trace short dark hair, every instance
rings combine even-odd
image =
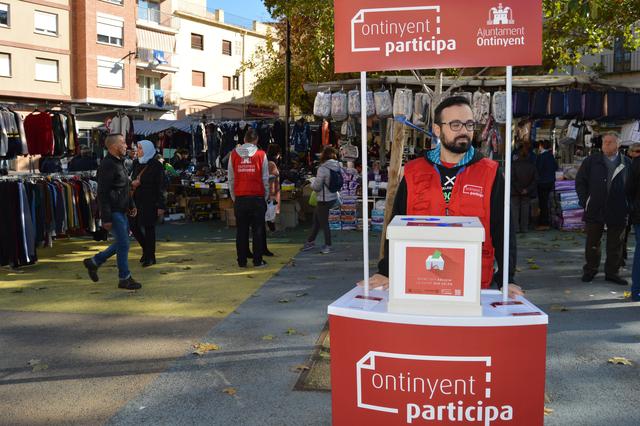
[[[105,145],[107,148],[117,142],[119,138],[124,138],[124,135],[121,133],[110,133],[105,139]]]
[[[552,145],[551,140],[544,140],[541,142],[541,146],[546,150],[547,150],[551,149]]]
[[[440,102],[436,108],[434,112],[434,123],[440,124],[442,119],[442,111],[447,108],[452,106],[465,105],[471,108],[470,103],[466,97],[460,96],[453,96],[445,99]]]
[[[280,146],[277,144],[270,144],[268,147],[267,153],[267,157],[269,161],[275,161],[277,156],[280,155],[281,151]]]
[[[249,143],[256,144],[258,140],[258,135],[255,129],[250,127],[246,132],[244,137],[244,141],[245,143]]]
[[[326,146],[323,150],[320,158],[320,162],[321,164],[331,159],[337,159],[337,150],[331,146]]]

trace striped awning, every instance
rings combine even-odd
[[[136,28],[137,42],[137,46],[143,48],[155,50],[159,50],[170,53],[174,52],[175,42],[175,36],[167,34],[152,31],[140,28]]]

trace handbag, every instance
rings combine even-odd
[[[135,180],[140,180],[142,176],[146,170],[148,166],[149,165],[145,165],[145,166],[138,175],[137,175]],[[136,190],[138,188],[131,188],[130,191],[130,197],[133,198]]]
[[[308,202],[310,206],[315,207],[317,206],[318,202],[317,195],[316,191],[312,191]]]

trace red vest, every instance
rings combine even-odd
[[[263,173],[263,167],[266,156],[265,152],[259,149],[252,157],[243,158],[234,149],[231,154],[231,158],[234,174],[234,192],[236,196],[265,196],[265,188],[262,177]]]
[[[407,215],[457,216],[474,216],[479,218],[485,229],[485,240],[482,247],[482,273],[481,280],[482,288],[488,288],[492,282],[494,269],[494,248],[491,237],[490,228],[490,206],[491,192],[497,171],[498,163],[488,159],[483,159],[463,169],[458,175],[454,185],[449,203],[446,203],[443,195],[440,176],[435,167],[424,158],[419,158],[408,163],[405,167],[405,178],[407,185]]]

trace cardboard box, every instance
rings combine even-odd
[[[390,279],[388,311],[393,313],[428,315],[469,316],[480,316],[482,312],[480,302],[482,243],[485,237],[484,228],[477,217],[396,216],[387,228],[387,238],[389,239]]]

